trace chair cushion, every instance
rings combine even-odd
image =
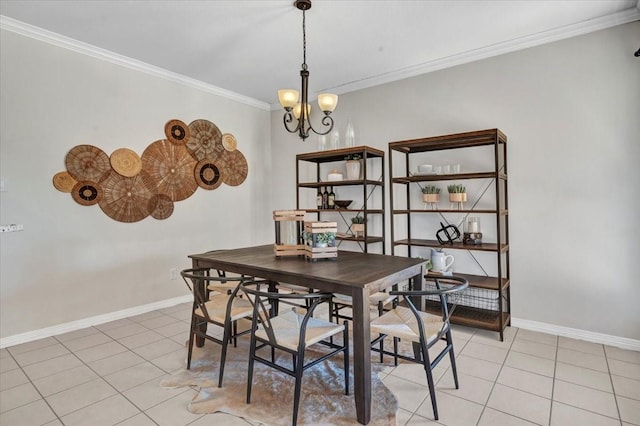
[[[271,323],[277,344],[293,350],[297,350],[299,339],[299,335],[300,329],[304,316],[293,311],[288,311],[271,319]],[[344,325],[337,324],[313,317],[308,320],[305,338],[305,347],[310,346],[324,339],[344,331]],[[269,339],[263,325],[261,324],[255,332],[256,336],[267,341]]]
[[[371,331],[375,333],[385,334],[391,336],[397,337],[415,342],[420,342],[419,332],[415,316],[409,308],[399,306],[394,309],[371,321]],[[435,339],[443,327],[444,323],[441,317],[420,311],[421,318],[425,326],[425,337],[428,343]]]
[[[383,292],[377,292],[369,296],[370,304],[376,307],[381,300],[384,306],[397,298],[397,296],[392,296],[387,293]],[[352,300],[351,296],[339,294],[334,294],[333,298],[333,302],[344,305],[352,306]]]
[[[205,303],[206,309],[209,315],[212,320],[224,324],[225,320],[227,301],[229,300],[229,296],[222,294],[212,296],[209,301]],[[253,313],[253,307],[250,301],[236,297],[234,300],[231,311],[231,320],[237,320],[246,317],[251,317]],[[202,310],[198,307],[194,313],[200,317],[204,317]]]

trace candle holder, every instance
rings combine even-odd
[[[468,217],[465,223],[464,231],[463,236],[463,244],[470,245],[478,245],[482,244],[482,234],[480,224],[480,217]]]
[[[304,243],[302,239],[302,229],[304,222],[305,210],[280,210],[273,212],[273,217],[275,224],[275,236],[274,253],[277,258],[285,256],[304,256],[306,252]]]

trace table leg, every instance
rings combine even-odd
[[[353,348],[354,370],[354,384],[355,400],[358,422],[362,424],[367,424],[370,422],[371,410],[371,356],[370,345],[371,341],[370,328],[369,293],[367,289],[354,289],[352,295],[353,321]]]

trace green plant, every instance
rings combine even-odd
[[[452,184],[447,186],[448,192],[449,193],[466,193],[466,189],[464,185],[458,184]]]
[[[440,194],[441,190],[440,188],[434,185],[425,185],[425,186],[421,188],[422,193],[425,194]]]
[[[324,233],[320,233],[316,234],[316,243],[323,244],[328,244],[332,242],[335,238],[336,233],[332,232],[322,232]]]
[[[351,222],[354,224],[364,224],[366,221],[364,217],[362,216],[355,216],[351,218]]]
[[[359,160],[363,157],[359,154],[347,154],[346,156],[345,154],[344,160],[347,161],[355,160]]]

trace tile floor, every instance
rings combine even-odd
[[[158,384],[163,378],[185,365],[184,343],[188,336],[189,305],[185,304],[0,350],[0,426],[43,425],[112,425],[133,426],[156,425],[247,425],[246,421],[223,414],[195,415],[186,410],[187,403],[197,393],[192,389],[163,390]],[[435,372],[437,397],[441,425],[640,425],[640,353],[516,328],[507,328],[505,342],[499,342],[495,333],[456,326],[454,334],[461,388],[454,389],[449,366],[444,360]],[[382,380],[397,396],[399,402],[398,425],[417,425],[434,423],[424,372],[418,364],[402,364],[396,368],[388,367]]]

